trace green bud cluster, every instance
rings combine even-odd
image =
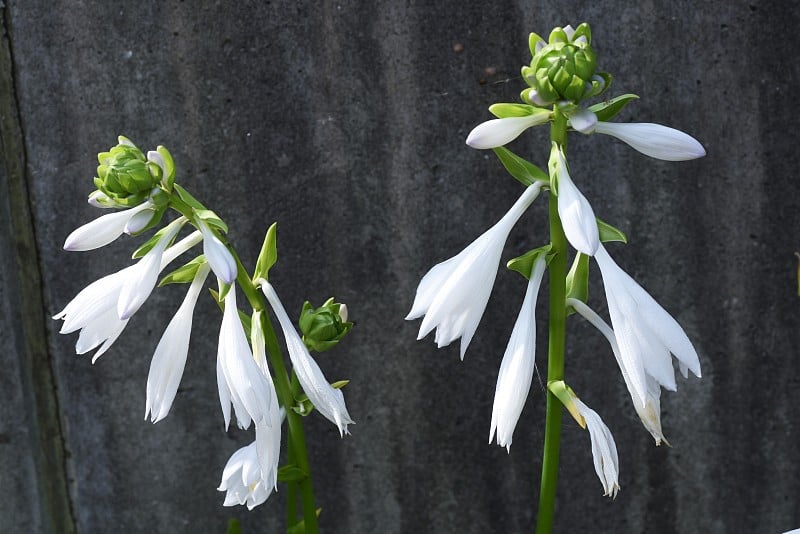
[[[119,144],[113,147],[107,152],[98,153],[99,164],[94,182],[97,189],[107,197],[107,202],[117,206],[124,206],[128,207],[137,205],[144,201],[150,194],[152,189],[158,185],[162,172],[160,167],[148,161],[143,153],[130,140],[123,136],[118,137]]]
[[[320,352],[326,351],[333,347],[351,330],[353,323],[347,321],[347,309],[345,305],[340,303],[335,303],[333,298],[329,298],[320,308],[314,308],[307,300],[303,306],[299,321],[299,326],[303,336],[303,340],[309,350]]]
[[[564,28],[558,27],[551,32],[547,41],[535,33],[530,34],[529,42],[532,58],[530,65],[522,67],[522,77],[530,87],[524,90],[521,95],[524,101],[534,106],[546,107],[558,102],[569,102],[577,105],[581,100],[598,95],[607,89],[612,79],[607,73],[596,72],[597,62],[595,53],[591,45],[591,31],[588,23],[583,23],[574,30],[569,26]]]

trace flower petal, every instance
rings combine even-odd
[[[565,235],[572,246],[577,250],[590,256],[594,255],[600,243],[598,229],[595,215],[588,201],[571,180],[563,153],[558,146],[554,144],[552,149],[556,158],[557,191],[558,211]]]
[[[231,253],[228,249],[203,220],[198,218],[197,221],[198,226],[203,236],[204,254],[215,275],[227,284],[232,284],[236,278],[237,272],[237,265]]]
[[[102,247],[116,240],[125,230],[131,219],[144,210],[152,209],[153,203],[146,201],[135,207],[104,215],[76,229],[66,238],[63,248],[69,251],[88,251]]]
[[[604,488],[604,495],[614,498],[619,490],[619,464],[617,450],[612,434],[597,413],[584,404],[580,399],[575,398],[574,402],[578,410],[585,420],[590,435],[594,465],[596,473]]]

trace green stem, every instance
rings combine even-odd
[[[565,330],[566,316],[565,300],[566,296],[567,257],[567,243],[558,213],[556,196],[551,188],[549,196],[549,213],[552,250],[554,256],[549,265],[549,336],[547,381],[562,380],[564,375]],[[541,484],[536,534],[548,534],[552,531],[558,474],[562,412],[562,403],[547,389],[545,436],[543,452]],[[551,126],[551,140],[557,143],[566,150],[566,117],[556,108],[554,112],[554,120]]]

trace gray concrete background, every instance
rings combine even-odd
[[[708,157],[684,164],[652,161],[609,137],[574,138],[570,146],[572,173],[600,217],[627,231],[631,245],[613,247],[614,258],[681,322],[700,353],[704,379],[680,382],[678,394],[664,394],[662,423],[673,448],[657,447],[638,421],[605,340],[576,318],[569,322],[567,380],[610,426],[619,447],[622,491],[614,502],[604,498],[592,467],[588,435],[566,420],[556,521],[560,532],[779,532],[800,527],[798,322],[794,251],[800,249],[800,188],[797,177],[798,2],[728,2],[494,2],[101,2],[2,1],[0,204],[0,473],[0,532],[222,532],[231,516],[242,520],[245,532],[276,532],[283,526],[283,492],[255,510],[223,508],[216,487],[227,456],[253,436],[222,429],[213,368],[220,315],[210,299],[201,299],[183,383],[169,418],[155,426],[143,421],[146,376],[152,351],[185,288],[158,289],[115,345],[96,365],[72,352],[76,335],[60,336],[50,317],[90,281],[127,264],[132,238],[91,253],[64,253],[60,247],[69,231],[98,214],[83,202],[91,187],[96,155],[125,133],[143,148],[168,145],[179,167],[178,179],[230,223],[232,239],[248,264],[253,262],[267,226],[278,220],[280,259],[272,278],[286,306],[296,314],[305,298],[319,303],[331,294],[347,303],[358,326],[339,348],[319,358],[328,378],[353,380],[344,393],[357,424],[343,441],[331,424],[317,416],[305,420],[324,532],[530,532],[535,518],[544,412],[543,392],[534,386],[510,452],[486,444],[496,373],[525,289],[523,279],[501,269],[486,315],[462,364],[456,346],[438,351],[430,340],[415,342],[418,323],[404,323],[417,283],[430,266],[453,255],[498,218],[521,192],[491,155],[467,148],[463,140],[492,102],[517,100],[519,67],[528,59],[527,34],[567,23],[591,22],[602,69],[617,76],[612,93],[634,92],[642,96],[619,120],[661,122],[687,131],[705,144]],[[512,257],[546,240],[546,202],[538,201],[511,235],[503,258]],[[513,148],[545,164],[546,133],[528,133]],[[540,305],[538,363],[545,366],[545,308]],[[606,314],[599,277],[593,280],[591,305]]]

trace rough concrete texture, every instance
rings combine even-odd
[[[693,162],[671,163],[648,159],[610,137],[576,137],[569,143],[572,174],[601,218],[626,230],[631,244],[610,247],[615,259],[681,322],[701,355],[704,379],[679,382],[679,392],[663,395],[663,428],[673,447],[656,447],[637,419],[606,341],[577,317],[569,320],[567,381],[612,429],[619,449],[621,492],[614,502],[604,497],[592,467],[588,435],[565,419],[556,525],[560,532],[779,532],[799,527],[798,337],[800,313],[795,274],[800,228],[796,119],[798,2],[541,2],[210,2],[7,1],[1,11],[11,47],[13,89],[0,97],[18,104],[21,133],[3,129],[3,145],[23,147],[28,160],[21,179],[28,190],[39,265],[22,265],[7,228],[9,204],[2,203],[2,352],[0,531],[64,531],[73,520],[79,532],[222,532],[229,517],[242,519],[245,532],[278,532],[283,526],[283,492],[255,510],[223,508],[216,488],[225,460],[253,434],[222,429],[214,372],[219,313],[210,298],[200,299],[186,374],[169,418],[155,426],[143,420],[147,372],[153,348],[184,293],[181,286],[156,291],[109,353],[94,364],[73,352],[76,335],[60,336],[53,315],[90,281],[128,264],[129,251],[142,240],[127,238],[94,253],[65,253],[60,249],[67,232],[98,214],[83,201],[91,188],[95,155],[125,133],[142,147],[169,146],[179,167],[178,179],[225,218],[246,264],[252,264],[268,224],[278,220],[280,260],[271,277],[287,307],[297,313],[305,298],[319,303],[332,294],[347,303],[358,326],[339,348],[318,358],[329,379],[351,379],[344,393],[356,425],[345,440],[317,413],[305,422],[324,532],[530,532],[535,519],[544,419],[544,392],[535,382],[510,452],[486,444],[498,366],[525,288],[521,277],[501,269],[489,306],[464,362],[459,362],[457,345],[438,351],[430,340],[415,342],[418,323],[403,322],[419,279],[432,265],[451,256],[498,219],[521,191],[492,156],[463,145],[470,128],[489,117],[488,104],[517,99],[529,32],[590,21],[602,68],[617,76],[612,93],[634,92],[642,96],[619,120],[667,123],[702,140],[709,156]],[[55,384],[35,381],[25,347],[36,340],[19,323],[17,279],[36,285],[41,272],[41,311]],[[507,243],[505,259],[545,242],[547,203],[539,200],[524,217]],[[42,474],[41,431],[42,412],[60,421],[62,472]],[[524,135],[512,148],[545,165],[547,138],[544,131]],[[538,363],[545,367],[546,289],[540,299]],[[600,278],[593,272],[591,304],[607,317]],[[51,515],[45,503],[68,498],[67,513]]]

